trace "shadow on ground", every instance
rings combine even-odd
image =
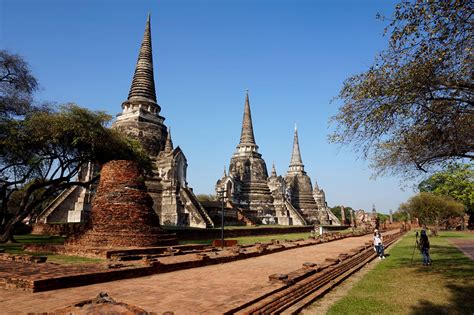
[[[436,304],[430,301],[425,300],[421,300],[417,305],[412,307],[412,312],[410,313],[414,315],[439,314],[474,314],[474,286],[453,285],[451,284],[446,286],[449,289],[451,297],[449,300],[449,305],[443,304]]]
[[[431,249],[431,254],[433,258],[433,266],[421,266],[420,257],[417,257],[417,270],[420,274],[420,281],[423,281],[423,275],[433,274],[437,274],[443,278],[445,282],[445,288],[447,288],[447,301],[441,304],[433,303],[432,301],[424,300],[419,301],[418,305],[413,306],[411,313],[415,315],[428,314],[474,314],[474,261],[463,255],[457,248],[450,246],[434,245]],[[427,281],[426,286],[431,285]]]

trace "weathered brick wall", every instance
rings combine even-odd
[[[78,234],[83,233],[87,226],[87,223],[35,223],[31,232],[31,234],[45,235],[64,236],[70,236]]]
[[[151,246],[160,244],[163,239],[169,240],[170,236],[160,228],[159,219],[152,207],[152,199],[147,193],[142,175],[136,163],[132,161],[119,160],[106,163],[102,168],[99,186],[92,205],[91,222],[91,229],[79,236],[67,241],[67,245],[78,245],[106,247]]]
[[[310,231],[316,228],[313,226],[294,226],[281,228],[277,227],[266,227],[262,226],[257,228],[248,228],[225,230],[225,238],[241,237],[246,236],[274,235],[278,234],[305,233],[310,234]],[[180,240],[189,240],[212,239],[220,239],[221,235],[221,231],[219,228],[207,229],[177,229],[173,227],[165,227],[165,230],[175,233]],[[341,226],[324,226],[325,230],[334,231],[344,230],[347,227]]]

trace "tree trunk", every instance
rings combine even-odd
[[[18,213],[13,216],[6,224],[4,227],[3,233],[0,237],[0,243],[4,243],[10,241],[14,241],[13,235],[16,225],[24,219],[35,205],[35,203],[28,203],[33,190],[35,189],[33,184],[26,190],[25,194],[22,199],[20,204]]]
[[[16,224],[22,220],[23,219],[20,219],[19,215],[17,215],[14,217],[6,224],[2,234],[0,237],[0,243],[13,242],[14,242],[14,239],[13,234]]]

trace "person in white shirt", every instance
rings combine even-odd
[[[379,259],[385,259],[384,253],[383,238],[379,231],[376,229],[375,228],[374,233],[373,242],[375,250],[377,254]]]

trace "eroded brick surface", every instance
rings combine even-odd
[[[183,270],[144,277],[98,284],[82,287],[65,289],[36,293],[23,292],[0,289],[0,307],[5,313],[20,312],[45,312],[62,308],[75,302],[86,299],[91,299],[101,291],[106,291],[118,300],[135,305],[144,309],[162,314],[166,311],[172,311],[176,314],[221,314],[225,311],[235,307],[273,290],[284,284],[276,282],[270,282],[268,277],[272,274],[287,274],[301,267],[304,262],[310,261],[322,266],[326,258],[337,257],[341,253],[345,253],[362,245],[373,236],[367,236],[347,238],[314,246],[302,247],[264,256],[237,261],[230,263]],[[160,260],[163,264],[175,262],[186,258],[182,256],[171,256]]]
[[[158,245],[164,241],[168,242],[173,239],[172,235],[167,234],[160,228],[159,219],[153,210],[151,197],[147,194],[144,181],[136,163],[132,161],[119,160],[109,162],[103,166],[98,190],[93,202],[90,224],[90,229],[84,233],[67,241],[66,245],[73,247],[82,246],[105,247],[150,246]]]

